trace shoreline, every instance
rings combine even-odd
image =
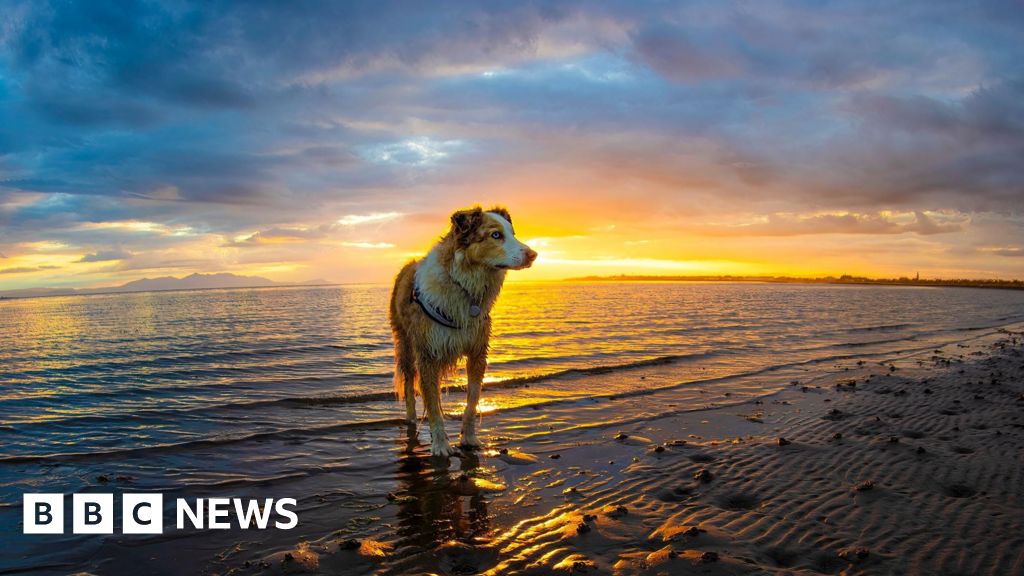
[[[398,488],[376,513],[381,517],[358,532],[343,531],[265,555],[239,554],[232,573],[363,573],[400,574],[413,572],[511,574],[658,574],[691,570],[709,574],[820,573],[1018,573],[1024,569],[1024,472],[1019,456],[1024,446],[1024,394],[1021,332],[1003,332],[883,363],[839,363],[833,369],[811,374],[781,391],[741,403],[634,422],[617,429],[572,427],[560,434],[521,435],[515,440],[494,436],[516,425],[496,415],[483,423],[490,450],[451,462],[453,469],[434,464],[415,441],[397,450],[400,464]]]
[[[878,279],[863,277],[811,277],[807,278],[779,276],[649,276],[643,275],[627,276],[591,276],[567,278],[559,282],[598,283],[725,283],[750,284],[783,284],[845,286],[933,287],[998,289],[1015,290],[1024,290],[1024,281],[1015,279],[1010,280],[1000,279],[989,280],[979,279],[936,279],[932,280],[910,279]]]

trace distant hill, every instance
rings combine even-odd
[[[277,283],[266,278],[255,276],[242,276],[229,273],[203,274],[195,273],[182,278],[177,278],[169,276],[154,278],[145,278],[129,282],[115,289],[119,292],[152,291],[186,289],[232,288],[245,287],[264,287],[277,285]]]
[[[871,278],[847,275],[836,277],[805,278],[780,276],[732,276],[728,275],[710,276],[661,276],[639,275],[618,275],[614,276],[590,276],[570,278],[562,280],[568,282],[749,282],[772,283],[833,284],[905,285],[910,286],[934,286],[1024,289],[1024,280],[985,279],[928,279],[903,277],[897,278]]]
[[[0,291],[0,297],[9,298],[23,298],[45,296],[80,295],[114,293],[227,288],[245,288],[299,285],[326,285],[331,283],[323,279],[318,279],[297,283],[279,283],[263,277],[238,275],[230,273],[219,273],[205,274],[195,273],[181,278],[169,276],[153,278],[144,278],[113,287],[85,289],[63,288],[35,288]]]

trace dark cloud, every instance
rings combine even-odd
[[[12,267],[0,269],[0,275],[7,274],[16,274],[49,270],[59,269],[59,266],[49,265],[42,265],[44,266],[28,267]]]
[[[78,262],[97,262],[123,260],[129,259],[133,255],[129,252],[121,249],[112,249],[110,250],[103,250],[88,254],[82,257]]]
[[[919,210],[914,215],[914,221],[899,221],[888,215],[882,214],[825,214],[806,216],[787,214],[771,214],[761,223],[724,227],[709,228],[708,232],[715,235],[782,236],[795,236],[825,234],[864,234],[879,235],[912,233],[925,236],[958,232],[963,228],[959,222],[938,222]]]

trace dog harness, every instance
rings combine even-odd
[[[462,329],[450,315],[440,308],[422,299],[419,287],[414,282],[411,296],[411,300],[419,305],[426,315],[434,321],[446,327],[454,329]],[[479,303],[471,303],[469,310],[470,317],[477,317],[482,312]],[[465,289],[456,282],[457,285],[465,291]]]
[[[455,322],[453,318],[441,309],[423,300],[420,295],[419,287],[414,284],[411,299],[420,306],[426,315],[436,322],[446,327],[454,329],[461,329]]]

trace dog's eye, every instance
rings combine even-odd
[[[492,239],[501,240],[503,237],[502,233],[496,231],[491,234]]]

